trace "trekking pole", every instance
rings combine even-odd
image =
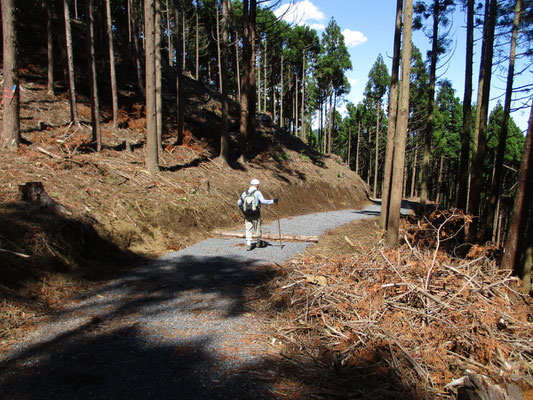
[[[283,248],[282,241],[281,233],[280,222],[279,215],[278,218],[278,228],[279,236],[280,248]]]

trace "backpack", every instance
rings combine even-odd
[[[243,213],[248,215],[257,213],[259,210],[259,201],[254,194],[256,190],[253,190],[245,193],[247,194],[243,197],[242,208]]]

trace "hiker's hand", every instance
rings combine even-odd
[[[279,199],[277,197],[273,199],[274,203],[277,204]]]

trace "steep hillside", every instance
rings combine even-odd
[[[82,92],[79,107],[82,122],[80,126],[71,125],[67,94],[60,89],[54,98],[47,94],[42,70],[30,65],[23,73],[21,85],[21,126],[24,143],[16,154],[1,149],[2,171],[0,178],[0,222],[1,294],[11,307],[13,317],[6,318],[7,326],[18,325],[21,315],[28,315],[51,306],[88,279],[98,281],[115,273],[119,267],[130,267],[132,259],[155,256],[184,247],[207,237],[217,228],[240,227],[243,222],[235,202],[252,178],[260,178],[265,197],[280,197],[279,205],[265,210],[264,217],[267,221],[275,218],[318,211],[360,207],[366,200],[366,184],[336,158],[323,157],[315,153],[299,140],[278,129],[266,115],[259,115],[257,134],[251,144],[246,164],[225,165],[217,158],[220,106],[218,94],[189,78],[186,85],[187,109],[185,145],[176,147],[172,98],[166,100],[164,151],[160,156],[161,172],[154,176],[144,168],[144,113],[142,101],[131,91],[121,91],[120,129],[111,129],[109,108],[103,107],[103,152],[95,153],[90,146],[90,112]],[[20,201],[20,186],[28,182],[41,182],[47,194],[66,210],[61,212]],[[234,150],[237,142],[236,104],[232,104],[231,140]]]

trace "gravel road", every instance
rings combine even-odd
[[[212,238],[147,263],[68,304],[64,309],[47,317],[35,332],[0,357],[0,399],[257,399],[276,398],[275,393],[265,380],[254,379],[253,370],[259,371],[264,362],[265,344],[261,338],[261,320],[246,307],[243,301],[245,291],[268,277],[271,271],[265,264],[285,262],[306,249],[309,243],[286,242],[281,249],[278,242],[271,241],[267,247],[246,252],[243,239]],[[320,235],[326,231],[357,219],[373,217],[379,215],[379,205],[371,205],[362,210],[348,210],[310,214],[281,220],[282,234]],[[262,228],[265,233],[279,233],[276,221]]]

